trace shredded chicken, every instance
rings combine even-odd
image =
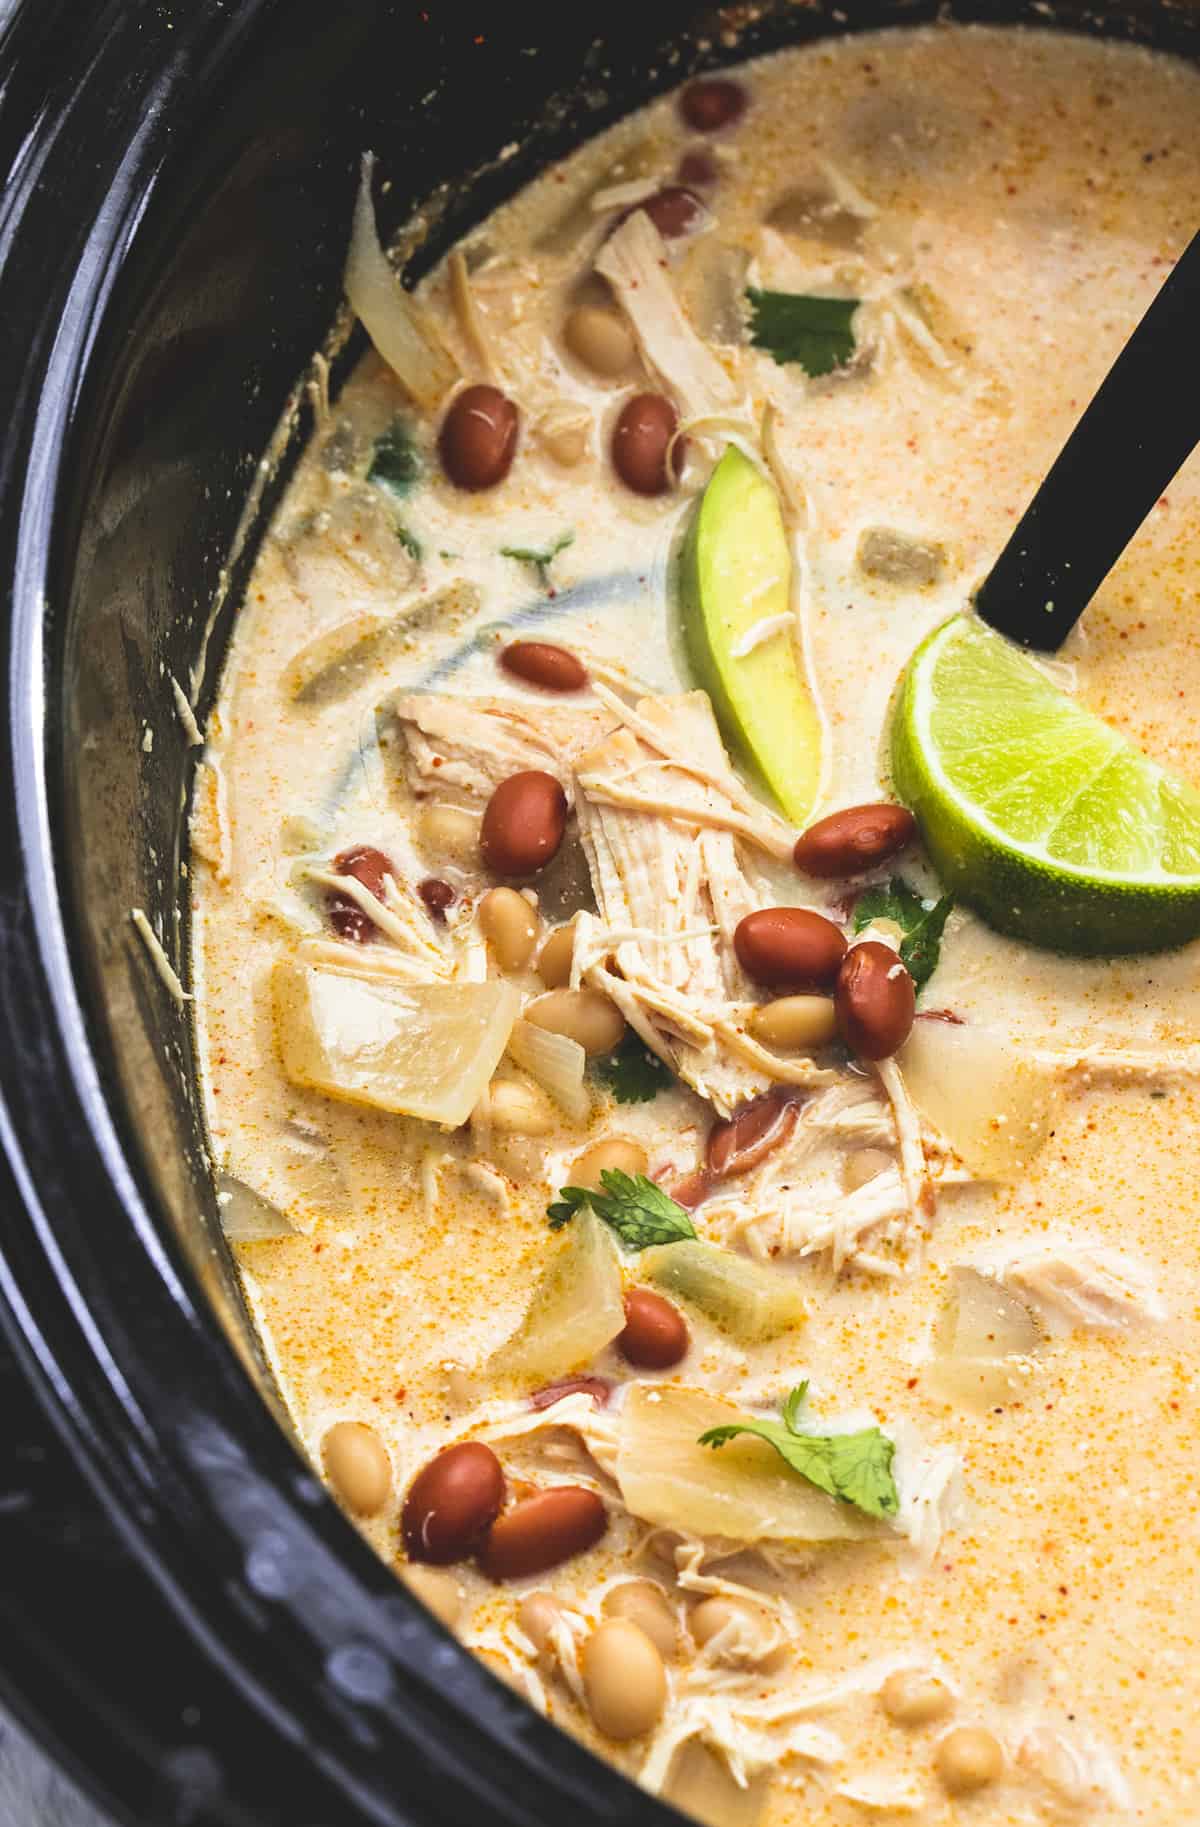
[[[637,1781],[651,1793],[661,1793],[677,1753],[690,1739],[700,1739],[725,1760],[736,1783],[744,1788],[765,1769],[776,1771],[788,1758],[797,1757],[812,1763],[832,1765],[844,1756],[844,1742],[828,1728],[778,1712],[778,1706],[746,1698],[736,1699],[719,1694],[684,1694],[672,1703],[656,1733]]]
[[[573,769],[581,754],[593,747],[613,721],[605,711],[583,706],[529,705],[510,699],[401,693],[389,705],[404,738],[411,777],[423,787],[451,788],[485,800],[505,778],[531,768],[549,773],[559,780],[570,800],[573,793]]]
[[[679,697],[643,698],[632,710],[607,692],[604,700],[625,725],[581,757],[577,769],[579,825],[602,926],[580,928],[576,946],[591,959],[585,979],[612,996],[646,1044],[723,1115],[766,1090],[774,1079],[821,1085],[835,1079],[806,1062],[778,1061],[741,1034],[735,1017],[750,992],[731,945],[736,924],[765,900],[738,848],[738,836],[773,846],[791,838],[784,824],[750,798],[732,777],[706,694],[696,692]]]
[[[1050,1243],[1040,1242],[993,1263],[979,1265],[982,1272],[1007,1285],[1024,1298],[1052,1328],[1120,1332],[1136,1324],[1165,1318],[1166,1307],[1149,1283],[1142,1268],[1109,1246],[1070,1242]]]
[[[717,413],[733,404],[738,391],[731,377],[696,333],[685,314],[672,283],[665,243],[646,212],[638,209],[614,231],[601,248],[595,262],[596,271],[610,282],[632,325],[648,364],[658,373],[679,401],[686,417]]]
[[[558,1428],[568,1428],[577,1435],[600,1470],[607,1478],[615,1480],[618,1428],[617,1418],[598,1409],[590,1395],[581,1392],[568,1395],[541,1412],[508,1403],[489,1403],[464,1425],[462,1438],[505,1441]]]
[[[302,879],[334,891],[352,901],[372,920],[381,932],[424,968],[431,979],[450,975],[448,964],[436,939],[434,927],[423,905],[412,892],[389,874],[384,881],[384,898],[380,898],[355,877],[301,862],[295,871]]]

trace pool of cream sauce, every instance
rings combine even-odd
[[[577,401],[592,414],[591,453],[577,469],[559,468],[528,438],[508,481],[474,498],[429,475],[404,510],[427,555],[420,574],[331,546],[311,517],[336,505],[338,484],[316,454],[302,465],[257,563],[211,722],[197,815],[211,831],[218,788],[227,852],[220,868],[195,857],[193,895],[197,1041],[215,1161],[288,1212],[297,1235],[236,1248],[248,1298],[300,1438],[313,1455],[334,1419],[366,1419],[388,1442],[399,1491],[475,1397],[470,1371],[520,1316],[545,1248],[545,1196],[581,1138],[554,1137],[516,1170],[510,1209],[503,1212],[456,1170],[466,1143],[291,1088],[275,1057],[265,980],[296,939],[290,872],[298,850],[367,841],[410,857],[410,833],[374,707],[400,683],[495,690],[494,641],[509,627],[556,636],[657,689],[680,681],[668,596],[669,558],[704,466],[669,498],[644,502],[614,484],[605,459],[606,429],[630,386],[595,381],[564,353],[554,334],[582,267],[578,247],[553,228],[597,182],[670,172],[689,139],[668,97],[589,144],[503,208],[473,238],[477,293],[527,426],[553,400]],[[815,677],[829,723],[828,809],[878,795],[887,703],[906,655],[985,571],[1081,408],[1190,236],[1200,184],[1200,74],[1150,51],[1049,34],[946,26],[818,44],[746,66],[753,103],[741,127],[720,137],[715,236],[761,261],[768,284],[884,283],[896,247],[917,269],[946,365],[899,339],[865,373],[817,386],[758,353],[739,357],[753,417],[775,405],[785,460],[810,493],[808,613]],[[827,1402],[905,1420],[962,1452],[970,1509],[924,1573],[869,1550],[820,1554],[794,1582],[800,1670],[836,1678],[889,1651],[928,1652],[960,1690],[959,1716],[1010,1737],[1032,1706],[1080,1721],[1113,1748],[1130,1788],[1131,1812],[1099,1804],[1087,1818],[1181,1824],[1198,1818],[1197,1628],[1195,1164],[1200,1128],[1195,1087],[1086,1082],[1068,1091],[1045,1149],[1017,1185],[944,1191],[926,1260],[899,1283],[813,1275],[813,1314],[802,1345],[737,1353],[701,1326],[688,1372],[735,1396],[812,1372]],[[1110,1243],[1141,1258],[1169,1303],[1169,1322],[1133,1338],[1074,1336],[1050,1356],[1035,1396],[981,1416],[940,1400],[921,1374],[948,1267],[995,1239],[1062,1228]],[[1200,628],[1193,611],[1193,561],[1200,535],[1200,468],[1192,461],[1167,492],[1062,654],[1064,682],[1158,758],[1200,785]],[[1195,1034],[1200,1008],[1198,950],[1105,963],[1065,960],[1004,940],[961,911],[951,919],[933,1000],[1028,1042],[1158,1045]],[[1055,1820],[1049,1794],[1020,1779],[952,1804],[929,1773],[935,1729],[905,1733],[865,1705],[834,1721],[850,1746],[839,1780],[876,1773],[914,1785],[921,1823]],[[380,595],[436,605],[381,666],[332,703],[296,707],[282,684],[296,653],[341,603]],[[763,256],[758,225],[776,196],[817,174],[828,160],[874,205],[868,256],[785,241]],[[854,560],[861,529],[879,523],[943,543],[949,556],[940,584],[914,593],[865,579]],[[369,356],[334,405],[339,435],[364,447],[407,404],[397,383]],[[825,1779],[795,1771],[769,1788],[763,1819],[828,1824],[871,1818]],[[699,1136],[698,1105],[685,1093],[595,1119],[595,1133]],[[553,600],[499,545],[541,546],[567,528],[576,538],[555,562]],[[513,1597],[466,1573],[475,1629],[511,1612]],[[599,1743],[583,1715],[559,1698],[550,1711],[632,1771],[638,1755]],[[471,372],[438,272],[422,288]],[[395,1511],[362,1527],[384,1556],[397,1555]],[[432,1204],[421,1171],[431,1144],[444,1161]],[[538,1583],[569,1595],[580,1574],[571,1564]],[[479,596],[449,602],[439,593],[466,581]]]

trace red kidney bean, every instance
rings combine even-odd
[[[616,1340],[617,1348],[628,1362],[639,1369],[667,1369],[681,1361],[690,1347],[690,1337],[686,1321],[672,1303],[656,1292],[644,1287],[633,1287],[624,1296],[626,1325]]]
[[[693,148],[684,153],[677,168],[677,178],[681,184],[698,189],[712,188],[719,181],[719,171],[715,161],[704,148]]]
[[[516,877],[532,876],[553,859],[559,848],[566,828],[567,802],[562,786],[552,775],[538,770],[525,770],[509,777],[496,788],[485,810],[480,831],[480,850],[485,866],[496,875]]]
[[[697,132],[714,132],[732,124],[743,115],[748,104],[748,94],[741,84],[729,78],[704,78],[692,82],[683,91],[680,98],[680,111],[687,125]]]
[[[878,803],[847,808],[818,821],[807,829],[797,841],[793,853],[796,866],[809,875],[825,878],[853,875],[876,866],[898,853],[916,835],[916,822],[911,812],[896,803]]]
[[[672,1199],[689,1211],[697,1208],[709,1195],[712,1189],[711,1175],[705,1167],[686,1176],[677,1182],[664,1188]]]
[[[516,1579],[541,1573],[589,1549],[604,1535],[608,1524],[605,1506],[597,1494],[583,1487],[561,1486],[544,1490],[520,1502],[493,1522],[479,1551],[479,1565],[492,1579]]]
[[[835,1004],[839,1029],[847,1047],[862,1058],[874,1060],[892,1056],[906,1040],[912,1028],[915,1011],[915,986],[910,974],[893,949],[877,941],[865,941],[850,948],[839,971],[835,994]]]
[[[734,932],[734,950],[742,967],[755,982],[781,990],[812,990],[827,987],[834,981],[846,949],[846,940],[839,928],[819,913],[802,908],[778,907],[760,910],[743,917]]]
[[[613,1387],[605,1378],[588,1375],[578,1375],[557,1380],[534,1392],[529,1399],[529,1407],[539,1413],[567,1396],[578,1393],[586,1393],[592,1398],[596,1406],[601,1408],[606,1407]]]
[[[418,885],[417,893],[436,922],[444,924],[447,910],[454,904],[456,898],[454,889],[445,881],[435,877],[424,878]]]
[[[668,448],[677,428],[678,417],[674,404],[663,395],[643,392],[626,402],[616,422],[611,443],[611,458],[618,477],[634,492],[651,497],[665,493],[677,478],[682,465],[682,442],[676,444],[669,474],[667,460]]]
[[[332,867],[334,873],[355,878],[373,894],[382,898],[385,875],[394,873],[393,863],[383,852],[372,846],[361,845],[348,848],[335,857]],[[370,942],[378,928],[368,913],[347,895],[332,891],[327,897],[327,909],[332,927],[340,937],[358,943]]]
[[[517,445],[519,417],[516,405],[494,386],[478,384],[469,386],[454,399],[444,419],[439,436],[439,451],[443,468],[452,483],[463,490],[480,491],[500,483],[511,469]]]
[[[476,1549],[501,1511],[506,1491],[505,1478],[497,1456],[484,1443],[469,1441],[452,1445],[440,1453],[419,1472],[409,1488],[402,1511],[401,1527],[405,1548],[410,1559],[442,1565],[464,1559]]]
[[[588,682],[587,670],[577,656],[568,649],[550,643],[527,640],[510,643],[501,650],[499,660],[501,667],[524,682],[551,692],[573,692],[582,689]]]
[[[725,1179],[738,1176],[751,1170],[792,1136],[799,1118],[799,1108],[792,1093],[774,1091],[743,1106],[732,1118],[718,1122],[709,1133],[706,1150],[709,1172],[717,1178]]]

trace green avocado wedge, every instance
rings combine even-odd
[[[729,447],[714,471],[695,512],[680,558],[679,591],[685,646],[697,680],[709,694],[719,726],[732,753],[773,796],[789,820],[801,827],[809,820],[819,791],[822,755],[822,727],[802,670],[791,612],[792,557],[776,492],[757,467],[736,448]],[[764,638],[742,654],[737,651],[751,631],[780,617],[777,629],[763,628]]]

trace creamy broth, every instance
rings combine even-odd
[[[1067,959],[1002,938],[958,907],[921,1005],[1008,1040],[1029,1063],[1048,1134],[1028,1164],[1005,1182],[976,1178],[928,1136],[934,1200],[854,1228],[864,1185],[900,1183],[892,1111],[870,1075],[827,1050],[815,1057],[866,1106],[784,1174],[787,1148],[697,1207],[695,1229],[803,1294],[806,1323],[761,1344],[734,1336],[685,1299],[688,1355],[667,1369],[635,1368],[610,1344],[584,1369],[616,1386],[606,1408],[579,1398],[560,1427],[536,1427],[525,1388],[490,1369],[557,1250],[545,1213],[585,1147],[608,1136],[639,1144],[652,1177],[676,1189],[702,1158],[714,1108],[678,1080],[645,1102],[623,1104],[589,1071],[590,1116],[574,1122],[535,1090],[543,1134],[506,1134],[498,1117],[447,1128],[303,1089],[284,1072],[271,987],[280,960],[355,955],[359,977],[406,943],[329,926],[332,859],[367,844],[391,861],[401,899],[432,876],[455,895],[421,942],[468,980],[501,979],[477,924],[489,874],[429,839],[428,807],[450,803],[477,820],[483,797],[420,780],[393,702],[404,692],[510,700],[553,736],[552,719],[616,729],[619,704],[689,690],[671,572],[678,541],[729,436],[756,450],[765,407],[774,408],[775,478],[789,482],[809,671],[828,726],[820,813],[885,797],[884,732],[898,674],[921,637],[965,603],[1095,386],[1190,236],[1200,184],[1200,77],[1186,65],[1133,48],[1043,34],[945,26],[820,44],[744,66],[745,115],[715,135],[696,134],[668,95],[551,169],[472,234],[464,248],[482,345],[443,264],[419,291],[465,381],[496,381],[521,413],[516,462],[497,487],[467,493],[441,473],[436,428],[374,353],[356,369],[299,469],[256,566],[209,729],[192,818],[196,1024],[208,1122],[233,1236],[282,1213],[290,1231],[234,1244],[248,1299],[303,1446],[367,1497],[362,1532],[530,1702],[640,1780],[717,1821],[1117,1822],[1196,1819],[1194,1438],[1197,1283],[1191,1233],[1200,1114],[1187,1046],[1200,1016],[1197,950],[1105,961]],[[895,1442],[901,1517],[881,1538],[829,1545],[689,1543],[629,1512],[612,1469],[632,1388],[679,1384],[764,1415],[808,1376],[814,1423],[877,1425]],[[615,216],[586,202],[609,185],[622,207],[673,181],[681,156],[702,146],[714,167],[700,232],[668,241],[670,282],[729,383],[731,404],[692,426],[680,485],[650,498],[621,485],[608,458],[615,416],[633,394],[665,390],[641,360],[608,380],[570,354],[560,332],[573,305],[605,302],[591,265]],[[1200,783],[1200,635],[1190,614],[1189,566],[1200,535],[1200,469],[1187,465],[1051,669],[1062,684],[1164,763]],[[600,1542],[535,1577],[492,1581],[468,1555],[442,1572],[403,1563],[399,1513],[412,1479],[451,1441],[489,1440],[512,1487],[580,1483],[606,1505]],[[613,1736],[582,1646],[620,1580],[653,1579],[679,1625],[662,1709],[648,1733]],[[759,287],[862,297],[859,361],[823,380],[747,345],[735,301],[746,276]],[[944,1309],[961,1267],[1029,1261],[1007,1284],[1034,1335],[984,1401],[946,1375]],[[582,658],[602,692],[548,697],[500,669],[499,648],[517,637],[555,642]],[[697,1644],[696,1611],[717,1578],[763,1594],[767,1648]],[[560,856],[531,886],[539,938],[592,899],[572,817]],[[1084,1248],[1133,1281],[1120,1316],[1062,1295],[1061,1251]],[[845,925],[845,887],[757,857],[762,904],[817,906]],[[364,479],[373,449],[399,416],[409,423],[423,474],[407,495]],[[930,547],[919,582],[867,574],[860,542],[875,527]],[[555,1594],[568,1622],[539,1652],[528,1593]],[[914,1723],[894,1679],[901,1670],[944,1685]],[[970,1743],[947,1735],[991,1733],[999,1763],[968,1791]],[[329,1429],[363,1422],[386,1451],[390,1474],[355,1437],[330,1459]],[[937,881],[912,848],[894,865],[930,897]],[[528,964],[508,974],[525,1004],[545,988]],[[542,551],[571,534],[545,570],[500,549]],[[530,1084],[508,1055],[499,1077]]]

